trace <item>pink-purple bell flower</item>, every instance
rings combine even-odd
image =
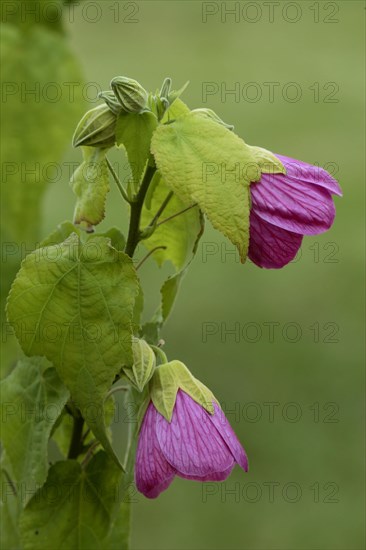
[[[170,485],[176,475],[186,479],[200,481],[222,481],[228,477],[236,463],[247,472],[248,463],[246,454],[219,405],[213,400],[214,414],[208,412],[185,392],[179,389],[176,396],[172,417],[170,422],[161,414],[157,410],[151,400],[143,420],[138,443],[135,471],[136,484],[139,491],[149,498],[155,498]]]
[[[248,256],[256,265],[266,268],[280,268],[289,263],[296,255],[301,245],[303,235],[315,235],[327,231],[332,225],[335,215],[335,208],[332,195],[343,195],[338,183],[325,169],[277,154],[276,156],[286,168],[286,174],[278,173],[273,174],[263,173],[259,181],[251,184],[250,189],[252,205],[250,215],[250,239]]]

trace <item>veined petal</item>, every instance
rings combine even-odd
[[[332,193],[342,197],[342,191],[338,183],[327,171],[320,167],[303,162],[283,155],[275,154],[275,155],[282,163],[285,167],[288,176],[297,180],[315,184],[326,189]]]
[[[302,243],[302,235],[288,231],[264,221],[256,215],[252,208],[250,216],[250,239],[248,256],[254,263],[260,267],[271,269],[281,268],[293,260]]]
[[[219,482],[225,480],[230,474],[232,470],[235,465],[235,461],[233,458],[232,465],[227,468],[226,470],[219,472],[213,472],[211,473],[206,476],[193,476],[179,473],[178,476],[183,478],[195,481],[204,482],[212,481]]]
[[[237,437],[229,422],[221,408],[215,402],[214,405],[215,412],[213,415],[209,415],[209,419],[213,425],[217,430],[229,448],[232,454],[239,466],[241,466],[244,471],[248,471],[248,460],[245,451]]]
[[[307,235],[313,235],[324,232],[330,228],[334,220],[335,214],[335,208],[330,192],[320,186],[293,178],[287,175],[279,174],[262,174],[260,181],[251,185],[252,209],[260,218],[272,224],[292,232]]]
[[[192,476],[196,479],[201,478],[209,479],[212,474],[228,470],[234,463],[232,454],[223,439],[210,422],[211,415],[183,391],[179,389],[171,422],[169,424],[159,413],[156,419],[156,428],[157,438],[162,452],[169,463],[182,477]]]
[[[148,498],[155,498],[170,485],[176,473],[175,469],[168,463],[160,449],[155,430],[156,420],[157,416],[161,416],[156,410],[152,403],[150,403],[144,417],[138,442],[135,471],[135,478],[137,489]],[[165,419],[161,417],[167,423]]]

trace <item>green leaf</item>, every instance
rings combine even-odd
[[[20,524],[21,534],[24,550],[49,550],[51,546],[60,550],[99,550],[105,547],[103,543],[109,533],[110,524],[114,522],[118,506],[118,488],[122,478],[122,473],[105,452],[100,451],[93,458],[84,470],[77,461],[72,460],[57,462],[50,470],[46,484],[34,496],[23,513]]]
[[[78,228],[75,227],[70,221],[65,221],[60,224],[57,227],[53,232],[41,241],[39,248],[41,248],[61,243],[69,237],[73,232],[80,236],[80,232]]]
[[[113,453],[110,443],[106,434],[103,410],[103,401],[122,365],[133,365],[131,324],[135,298],[138,289],[136,273],[129,257],[113,248],[108,239],[102,237],[90,239],[83,245],[76,234],[72,234],[67,240],[60,244],[40,249],[27,256],[12,286],[7,306],[8,316],[23,350],[28,355],[43,355],[53,362],[61,378],[70,390],[72,396],[87,422],[106,450]]]
[[[84,161],[76,170],[71,178],[70,185],[77,198],[74,214],[74,224],[81,225],[88,231],[92,230],[94,225],[98,224],[104,219],[106,196],[110,189],[109,182],[109,170],[105,158],[107,150],[94,147],[82,147]]]
[[[162,326],[161,308],[159,308],[157,316],[150,321],[143,324],[141,328],[140,334],[149,344],[156,345],[158,344],[160,337],[160,330]]]
[[[173,121],[177,119],[190,113],[189,107],[181,100],[178,98],[174,100],[166,111],[162,119],[162,124]]]
[[[200,214],[199,209],[195,207],[159,226],[155,230],[149,238],[142,241],[144,245],[149,251],[159,246],[164,246],[167,248],[158,250],[153,253],[154,258],[160,267],[166,261],[170,260],[177,270],[182,268],[191,252],[201,228]],[[145,206],[142,211],[141,221],[143,226],[148,226],[152,218],[168,195],[171,190],[161,178],[153,194],[151,204],[151,212]],[[192,204],[192,200],[188,203],[183,201],[174,193],[169,202],[165,208],[159,220],[160,221],[176,214]]]
[[[69,397],[69,392],[60,379],[56,371],[46,359],[37,357],[21,359],[8,377],[1,382],[2,405],[3,409],[2,428],[2,440],[16,480],[20,484],[25,484],[28,488],[43,484],[47,477],[48,465],[48,441],[53,427]]]
[[[166,321],[171,312],[180,287],[180,284],[183,278],[186,273],[186,270],[182,270],[165,281],[161,289],[161,295],[162,301],[161,306],[162,320],[162,324]]]
[[[129,500],[129,496],[124,497],[128,500],[122,503],[116,515],[117,515],[115,522],[112,526],[109,534],[103,545],[103,550],[129,550],[130,530],[131,508]]]
[[[217,123],[198,113],[191,113],[170,124],[159,126],[155,132],[152,141],[152,150],[158,168],[169,187],[184,201],[197,203],[202,211],[206,213],[214,227],[223,233],[238,248],[242,262],[246,259],[249,241],[249,183],[260,178],[260,171],[250,148],[235,134]]]
[[[116,130],[116,142],[118,146],[123,145],[126,149],[128,158],[132,173],[134,183],[136,188],[140,181],[144,169],[149,156],[151,139],[154,131],[157,125],[157,120],[154,114],[148,111],[140,113],[121,113],[117,119]]]
[[[125,248],[126,242],[126,240],[124,236],[121,231],[117,228],[115,227],[110,228],[107,232],[100,234],[97,233],[90,235],[89,239],[97,237],[104,237],[110,239],[111,243],[112,246],[117,250],[123,252]]]

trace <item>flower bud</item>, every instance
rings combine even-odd
[[[87,112],[80,121],[75,131],[73,138],[73,147],[83,146],[87,146],[103,148],[112,147],[115,142],[115,133],[116,117],[107,105],[103,104]]]
[[[129,378],[135,387],[141,392],[152,376],[156,365],[156,360],[154,352],[144,340],[140,339],[134,339],[132,347],[134,361],[132,369],[125,368],[124,371],[125,375]]]
[[[116,98],[113,92],[114,91],[107,90],[109,91],[103,91],[98,94],[98,98],[102,99],[108,106],[109,108],[116,116],[120,114],[122,108],[119,102]]]
[[[129,113],[137,113],[141,111],[146,107],[148,99],[148,94],[144,88],[135,80],[125,77],[115,77],[111,82],[111,86],[114,93],[120,104],[125,111]]]
[[[226,124],[213,110],[205,108],[198,108],[200,109],[195,109],[191,112],[203,115],[222,125],[226,128],[230,130],[231,130],[235,129],[233,125]]]

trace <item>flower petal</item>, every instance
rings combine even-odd
[[[211,415],[183,391],[179,389],[171,422],[169,424],[159,413],[156,419],[156,432],[160,447],[166,459],[181,477],[192,476],[196,478],[212,479],[212,474],[225,471],[234,465],[234,459],[228,447],[218,432],[212,425],[209,419]]]
[[[135,471],[135,478],[137,489],[148,498],[155,498],[170,485],[176,473],[174,469],[167,461],[161,451],[156,435],[155,429],[157,415],[161,416],[156,410],[152,403],[150,403],[144,417],[138,442]],[[167,423],[165,419],[161,417]]]
[[[210,420],[226,443],[239,466],[241,466],[244,471],[248,471],[248,460],[245,451],[220,406],[214,402],[215,413],[209,416]]]
[[[335,214],[335,208],[330,192],[317,185],[305,181],[301,181],[283,174],[262,174],[260,181],[251,185],[252,210],[263,220],[294,233],[313,235],[324,232],[330,228],[334,220]]]
[[[220,472],[213,472],[209,474],[206,476],[195,476],[183,474],[178,474],[180,478],[181,477],[185,479],[202,482],[214,481],[217,482],[225,480],[230,474],[232,470],[235,465],[235,461],[233,459],[233,462],[231,466],[225,470]]]
[[[339,196],[342,196],[342,191],[338,183],[327,171],[320,167],[309,164],[283,155],[275,154],[275,155],[282,163],[286,169],[287,175],[298,180],[318,185]]]
[[[252,208],[250,215],[250,238],[248,256],[254,263],[260,267],[271,269],[272,268],[281,268],[293,260],[302,243],[302,235],[288,231],[264,221],[256,215]]]

